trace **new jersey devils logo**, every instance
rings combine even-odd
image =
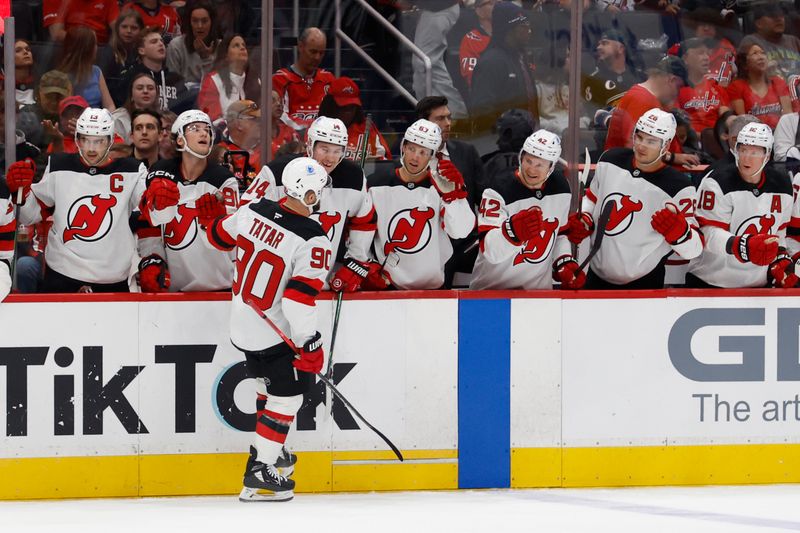
[[[388,255],[394,250],[407,254],[414,254],[425,248],[431,239],[432,231],[430,220],[434,217],[436,211],[431,207],[424,209],[414,208],[400,211],[393,216],[388,225],[389,241],[384,244],[384,254]]]
[[[185,204],[180,204],[177,209],[177,213],[175,218],[165,225],[164,230],[164,242],[167,247],[174,250],[179,250],[189,247],[197,236],[198,232],[196,220],[196,209]]]
[[[67,214],[67,226],[63,233],[64,244],[74,239],[87,242],[92,242],[102,239],[111,229],[113,222],[113,214],[111,210],[117,203],[116,197],[112,196],[104,198],[100,195],[80,197],[70,207]]]
[[[335,226],[341,221],[342,217],[340,213],[332,211],[314,213],[310,216],[318,222],[331,242],[333,242],[335,235]]]
[[[527,242],[520,253],[513,259],[513,265],[517,265],[523,262],[534,264],[542,263],[549,255],[554,245],[556,239],[557,231],[559,227],[558,220],[554,219],[545,219],[543,222],[543,228],[538,235],[528,241]]]
[[[620,193],[613,193],[607,195],[604,203],[613,202],[613,206],[609,221],[605,231],[606,235],[612,236],[620,234],[627,230],[632,223],[634,217],[634,213],[641,211],[644,204],[640,201],[634,201],[631,196]]]
[[[756,215],[746,219],[741,223],[736,231],[736,235],[772,234],[772,229],[775,224],[776,220],[774,215]]]

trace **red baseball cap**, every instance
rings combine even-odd
[[[71,106],[76,106],[85,109],[89,107],[88,103],[83,96],[76,95],[63,98],[59,104],[59,115],[64,113],[67,108]]]
[[[354,105],[363,106],[360,97],[360,92],[359,88],[351,78],[343,76],[334,80],[329,87],[328,94],[332,96],[336,104],[341,107],[349,105]]]

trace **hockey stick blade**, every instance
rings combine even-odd
[[[598,252],[605,234],[605,230],[608,224],[615,202],[611,200],[604,205],[596,227],[596,236],[594,241],[587,256],[579,267],[582,272],[585,268],[596,254]]]
[[[366,420],[361,414],[339,391],[332,382],[320,373],[315,374],[345,405],[350,411],[387,444],[401,462],[405,461],[400,451],[385,435]],[[252,300],[245,300],[245,303],[251,307],[257,314],[261,318],[270,326],[273,330],[295,353],[296,358],[300,358],[299,351],[292,341],[277,326]]]

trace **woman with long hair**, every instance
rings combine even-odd
[[[112,36],[110,42],[110,48],[113,55],[113,59],[105,70],[106,77],[110,93],[116,105],[121,105],[126,98],[127,86],[124,81],[128,70],[138,61],[138,54],[136,46],[141,32],[145,26],[142,18],[139,12],[131,9],[123,11],[115,22],[112,31]]]
[[[208,1],[198,1],[186,6],[183,17],[182,26],[183,34],[170,41],[167,50],[167,66],[170,71],[180,74],[186,83],[195,83],[199,85],[204,76],[212,69],[215,53],[220,41],[220,36],[216,21],[216,11]]]
[[[18,106],[34,104],[35,103],[33,70],[34,60],[30,44],[25,39],[17,39],[14,44],[15,58],[15,74],[16,94],[15,99]]]
[[[109,92],[105,79],[101,70],[95,63],[97,52],[97,42],[94,31],[86,27],[76,26],[68,29],[64,43],[58,69],[68,75],[73,85],[73,94],[81,96],[88,102],[89,106],[97,108],[102,107],[112,111],[116,108]]]
[[[236,34],[224,39],[218,48],[214,65],[215,69],[204,77],[197,101],[197,107],[208,114],[213,122],[222,118],[230,103],[240,100],[252,100],[257,101],[260,91],[260,80],[255,76],[247,76],[250,69],[247,50],[243,36]]]
[[[156,111],[159,107],[158,90],[155,79],[148,73],[144,72],[140,72],[133,76],[129,87],[128,96],[124,105],[118,108],[112,112],[115,122],[115,131],[126,143],[130,143],[131,125],[131,118],[135,110],[142,110],[147,109]]]
[[[730,84],[727,88],[732,107],[737,115],[748,113],[754,115],[771,128],[775,128],[781,116],[792,111],[788,87],[784,80],[778,76],[772,76],[769,71],[769,63],[765,51],[757,44],[753,43],[739,48],[736,61],[738,72],[738,78]]]

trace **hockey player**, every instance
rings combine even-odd
[[[247,204],[230,216],[217,218],[207,230],[209,241],[222,250],[236,250],[236,276],[231,314],[231,341],[245,356],[249,374],[256,378],[259,406],[257,416],[255,441],[247,466],[240,501],[291,500],[295,483],[280,472],[279,467],[292,464],[295,457],[282,450],[289,428],[303,401],[303,394],[309,390],[323,363],[322,341],[317,326],[315,299],[322,288],[329,271],[332,259],[331,243],[320,225],[309,217],[319,202],[330,181],[324,168],[311,158],[299,158],[287,163],[281,178],[287,196],[276,202],[265,199]],[[295,359],[293,350],[250,308],[257,305],[299,349],[300,357]],[[268,490],[271,494],[260,494],[258,490]]]
[[[14,259],[14,238],[16,226],[16,222],[14,216],[14,207],[11,200],[9,191],[4,182],[0,182],[0,303],[9,294],[12,286],[11,271],[11,263]]]
[[[436,153],[442,142],[441,131],[437,125],[425,119],[419,119],[408,128],[401,143],[400,166],[377,172],[368,178],[369,191],[377,216],[377,226],[374,243],[377,262],[384,267],[376,271],[371,268],[368,278],[370,288],[378,289],[393,286],[400,289],[440,289],[444,282],[444,265],[454,252],[449,237],[457,239],[467,236],[475,226],[475,215],[467,200],[467,194],[462,175],[451,161],[438,158]],[[387,256],[396,253],[397,261],[387,261]]]
[[[665,258],[674,251],[684,259],[692,259],[701,253],[702,245],[693,214],[695,190],[688,177],[665,164],[662,160],[676,132],[676,122],[674,116],[658,108],[653,108],[643,114],[637,122],[633,131],[633,149],[619,148],[607,150],[599,159],[594,176],[583,200],[582,210],[596,221],[606,203],[613,202],[613,208],[600,249],[591,261],[585,288],[598,289],[647,289],[664,288]]]
[[[371,198],[367,193],[365,176],[359,165],[344,157],[348,140],[346,128],[341,120],[327,117],[318,117],[311,125],[307,134],[308,141],[307,154],[323,167],[332,179],[332,188],[321,200],[318,211],[311,215],[321,226],[331,240],[333,249],[343,266],[334,274],[341,280],[330,286],[336,290],[354,291],[358,289],[368,270],[369,250],[375,230],[374,213]],[[276,200],[286,195],[280,178],[287,164],[300,156],[296,155],[287,155],[271,162],[264,167],[242,197],[242,204],[264,197]],[[342,257],[342,245],[345,249]],[[347,235],[346,241],[341,240]]]
[[[233,257],[231,253],[218,251],[209,245],[205,234],[201,227],[211,222],[214,218],[234,211],[238,204],[238,181],[226,166],[208,163],[214,140],[213,126],[207,114],[196,109],[182,112],[172,126],[172,133],[176,138],[179,156],[174,159],[157,161],[151,168],[147,178],[148,190],[154,192],[162,189],[165,183],[179,192],[172,202],[165,202],[157,208],[153,205],[147,214],[155,227],[138,231],[140,239],[139,247],[142,258],[140,265],[140,284],[144,292],[183,291],[216,291],[230,288],[233,280]]]
[[[580,289],[585,282],[586,276],[579,268],[578,262],[570,255],[570,242],[564,233],[568,228],[571,194],[569,185],[560,171],[555,168],[561,154],[561,145],[559,136],[542,129],[535,132],[526,139],[519,155],[520,166],[512,176],[503,176],[483,192],[478,222],[480,241],[480,251],[476,262],[470,289],[552,289],[553,279],[559,281],[563,289]]]
[[[146,170],[143,164],[132,158],[113,159],[109,157],[114,131],[114,121],[108,110],[88,108],[78,118],[75,131],[77,154],[52,154],[41,181],[32,185],[34,171],[32,163],[24,161],[11,164],[6,175],[7,186],[14,200],[19,189],[23,190],[23,203],[20,209],[20,223],[28,225],[42,221],[52,214],[53,224],[49,231],[45,256],[47,266],[43,282],[43,292],[129,292],[129,281],[138,261],[134,236],[129,225],[129,218],[138,205],[145,189]]]
[[[737,163],[708,172],[702,181],[698,190],[696,216],[705,240],[704,254],[690,262],[686,284],[691,287],[791,287],[797,284],[793,262],[786,250],[786,231],[791,219],[793,192],[791,178],[768,165],[773,145],[773,135],[768,125],[759,123],[749,123],[739,132],[733,153]]]

